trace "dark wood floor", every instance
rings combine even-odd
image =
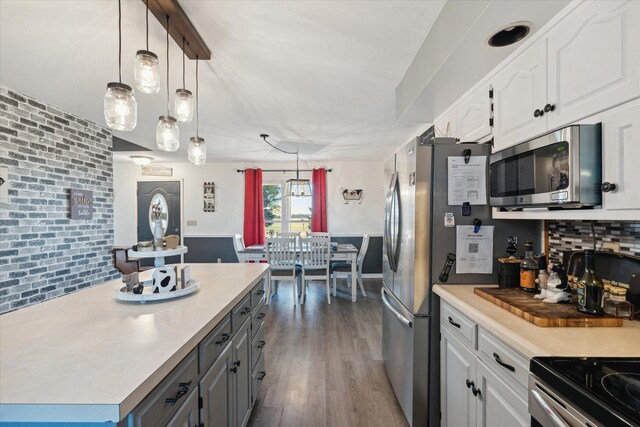
[[[345,280],[339,281],[338,296],[327,305],[324,283],[310,283],[305,305],[293,307],[291,283],[282,282],[267,311],[266,326],[266,375],[248,426],[386,426],[408,426],[394,395],[382,362],[381,347],[381,324],[382,304],[380,300],[381,280],[365,279],[365,285],[368,297],[364,299],[358,291],[358,301],[352,304]]]

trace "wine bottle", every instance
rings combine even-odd
[[[604,291],[604,284],[597,276],[595,271],[594,250],[584,250],[585,270],[577,283],[578,309],[581,312],[594,315],[603,315],[602,302]]]
[[[528,240],[525,244],[525,256],[520,265],[520,288],[525,291],[530,292],[536,292],[536,273],[538,270],[538,264],[533,255],[533,242]]]

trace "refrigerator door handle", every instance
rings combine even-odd
[[[397,219],[398,223],[395,229],[394,244],[392,248],[394,267],[394,271],[397,271],[398,265],[398,260],[400,245],[401,234],[402,224],[402,217],[400,197],[400,191],[398,179],[398,174],[396,172],[394,182],[394,192],[393,190],[394,201],[393,205],[396,212]]]
[[[383,302],[396,317],[406,326],[410,328],[414,325],[411,321],[405,317],[393,307],[387,298],[385,288],[383,285],[381,288],[381,297]]]
[[[395,212],[394,211],[397,204],[396,199],[398,173],[394,173],[392,176],[387,195],[385,213],[385,249],[391,270],[395,272],[397,271],[397,263],[396,259],[397,237],[393,235],[392,224]]]

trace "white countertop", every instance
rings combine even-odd
[[[527,357],[540,356],[616,357],[640,357],[640,322],[625,320],[622,327],[539,327],[474,294],[474,287],[484,287],[488,285],[435,285],[433,290],[442,299],[469,317],[479,325],[511,346]]]
[[[123,285],[119,279],[66,296],[0,316],[0,421],[73,421],[100,422],[121,420],[155,387],[258,282],[269,266],[257,264],[191,264],[192,276],[201,282],[200,291],[183,298],[156,303],[126,303],[115,301],[114,291]]]

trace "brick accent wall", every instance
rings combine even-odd
[[[105,128],[0,86],[0,167],[7,167],[9,175],[8,201],[0,201],[0,313],[17,309],[101,283],[117,276],[112,260],[113,232],[113,186],[112,135]],[[93,190],[94,214],[91,220],[69,220],[69,188]]]
[[[550,258],[555,262],[560,262],[562,258],[562,251],[577,250],[593,248],[593,239],[591,235],[590,221],[548,221]],[[603,242],[617,242],[620,246],[620,252],[629,255],[640,257],[640,221],[628,221],[619,222],[595,221],[594,226],[596,238],[596,247],[600,251]]]

